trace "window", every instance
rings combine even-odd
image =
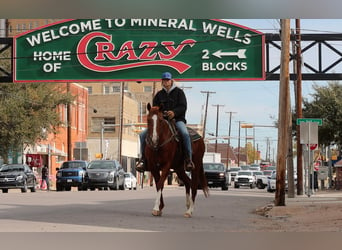
[[[152,86],[144,86],[144,92],[150,92],[148,93],[152,92]]]
[[[110,90],[110,87],[106,85],[104,87],[104,94],[109,94]]]
[[[121,87],[119,86],[112,86],[112,91],[115,93],[119,93],[121,91]]]
[[[115,123],[115,117],[108,117],[104,118],[104,132],[113,132],[115,131],[115,127],[113,126],[108,126],[110,125],[114,125]]]
[[[90,96],[93,92],[93,88],[90,86],[87,87],[88,91],[88,93]]]
[[[115,127],[109,125],[114,125],[115,123],[115,117],[93,117],[91,121],[91,132],[100,133],[102,129],[102,125],[103,123],[104,132],[115,132]]]

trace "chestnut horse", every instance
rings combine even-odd
[[[147,169],[153,176],[156,185],[157,195],[153,209],[152,215],[157,216],[161,216],[163,207],[164,209],[163,190],[165,181],[169,174],[171,168],[175,171],[179,179],[184,183],[186,194],[186,211],[183,217],[191,217],[194,209],[195,200],[197,193],[197,189],[201,187],[206,198],[209,194],[206,177],[203,168],[203,162],[202,162],[205,149],[205,145],[202,136],[197,140],[192,142],[192,157],[195,167],[191,172],[191,178],[185,173],[184,156],[182,142],[172,127],[170,122],[163,117],[162,107],[155,106],[153,107],[148,103],[147,108],[149,112],[147,119],[147,124],[148,124],[146,141],[145,154]],[[191,198],[190,195],[190,188],[191,190]]]

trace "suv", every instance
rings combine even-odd
[[[60,168],[56,168],[57,172],[56,177],[56,190],[59,191],[64,191],[62,190],[70,191],[72,186],[73,187],[77,187],[78,191],[87,190],[87,187],[85,179],[86,168],[88,164],[87,161],[78,160],[75,160],[71,161],[67,161],[63,162]]]
[[[221,187],[222,190],[228,190],[228,187],[230,183],[230,176],[223,163],[203,163],[204,172],[208,183],[209,188],[210,187]]]

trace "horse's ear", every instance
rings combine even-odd
[[[149,112],[151,108],[151,104],[149,102],[147,105],[147,109]]]

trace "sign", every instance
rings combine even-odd
[[[160,80],[160,73],[166,71],[171,72],[176,80],[192,81],[203,80],[265,80],[264,59],[264,48],[265,38],[263,33],[223,20],[195,19],[78,19],[76,20],[65,20],[21,34],[14,38],[14,82],[57,81],[83,81],[92,80],[107,81],[111,80],[154,81]]]
[[[316,123],[319,125],[317,126],[322,126],[322,119],[314,118],[299,118],[296,120],[296,124],[299,125],[303,122],[309,122]]]
[[[311,146],[313,144],[318,144],[318,123],[314,122],[302,122],[300,125],[300,143],[302,144],[306,144]]]

